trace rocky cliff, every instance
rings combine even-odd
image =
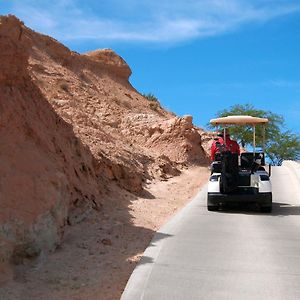
[[[109,196],[111,182],[132,193],[141,193],[145,182],[154,178],[165,179],[180,173],[180,168],[193,164],[206,164],[207,158],[201,142],[201,131],[193,126],[192,116],[177,117],[163,109],[158,102],[149,101],[134,89],[128,80],[131,74],[131,70],[124,60],[111,50],[107,49],[94,51],[81,55],[70,50],[52,38],[35,32],[28,28],[19,20],[13,16],[2,16],[0,20],[0,169],[0,266],[3,275],[9,273],[9,264],[37,256],[43,251],[52,251],[60,244],[65,224],[72,224],[81,220],[93,209],[100,210]]]

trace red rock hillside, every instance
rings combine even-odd
[[[155,178],[166,178],[178,174],[182,165],[206,164],[207,158],[201,144],[201,131],[193,126],[191,115],[180,118],[164,110],[157,101],[150,101],[137,92],[128,81],[131,71],[125,61],[111,50],[99,50],[82,55],[73,52],[52,38],[32,31],[14,16],[5,16],[0,18],[0,168],[0,273],[8,275],[10,263],[16,263],[25,258],[35,257],[43,251],[52,251],[60,244],[65,224],[77,222],[84,218],[91,209],[101,209],[112,182],[133,193],[141,193],[145,181]]]

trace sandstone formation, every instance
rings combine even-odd
[[[32,31],[14,16],[0,17],[0,169],[0,266],[1,274],[9,273],[9,265],[37,256],[43,251],[52,251],[60,244],[64,226],[82,220],[91,209],[100,209],[109,194],[111,182],[117,183],[119,187],[138,194],[142,191],[144,182],[153,178],[164,179],[179,174],[181,167],[193,164],[206,164],[207,156],[202,146],[201,131],[192,125],[192,116],[177,117],[163,109],[158,103],[147,100],[132,87],[128,80],[131,70],[124,60],[110,49],[99,50],[82,55],[73,52],[52,38]]]
[[[99,62],[102,66],[102,68],[105,68],[112,73],[115,73],[117,76],[122,77],[127,80],[128,80],[131,74],[131,71],[129,67],[124,60],[113,51],[110,49],[100,49],[98,50],[89,52],[85,54],[87,56],[93,60]]]

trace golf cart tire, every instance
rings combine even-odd
[[[208,205],[207,207],[208,211],[217,211],[219,208],[219,206],[217,205]]]
[[[261,213],[271,213],[272,211],[272,206],[264,206],[260,207],[260,209]]]

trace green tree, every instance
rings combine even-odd
[[[252,104],[246,104],[244,105],[235,105],[227,109],[222,110],[217,113],[216,117],[225,117],[229,115],[250,115],[255,117],[268,118],[269,122],[266,128],[265,152],[273,165],[280,165],[284,159],[296,160],[300,158],[300,136],[291,132],[290,130],[286,130],[283,116],[268,111],[257,109]],[[232,137],[237,140],[244,143],[249,146],[252,144],[253,134],[253,130],[252,126],[231,126],[230,131]],[[256,126],[256,138],[257,146],[262,146],[263,138],[263,126]],[[210,125],[211,129],[215,127]]]
[[[281,165],[281,164],[284,159],[287,160],[299,160],[300,158],[300,140],[299,135],[297,135],[288,130],[287,131],[278,133],[277,136],[276,136],[268,141],[267,148],[267,153],[273,165]]]

